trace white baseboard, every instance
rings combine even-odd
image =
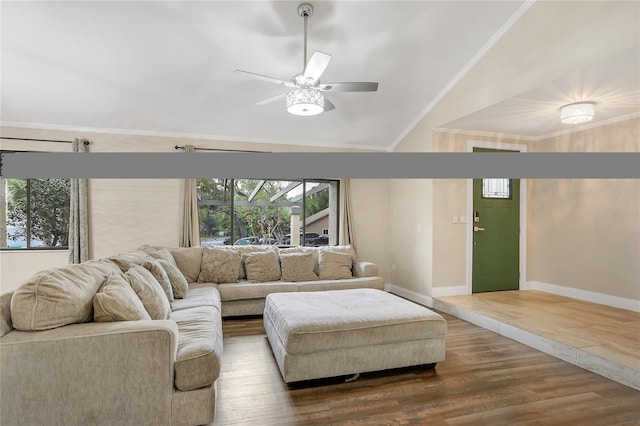
[[[466,286],[461,286],[436,287],[432,287],[432,297],[441,297],[450,296],[465,295],[470,294]]]
[[[395,294],[399,296],[420,304],[426,306],[430,308],[433,307],[433,299],[429,296],[424,295],[389,283],[385,284],[385,291]]]
[[[552,284],[536,281],[527,281],[524,290],[537,290],[568,297],[609,306],[617,308],[624,309],[636,312],[640,312],[640,300],[626,298],[578,289]]]

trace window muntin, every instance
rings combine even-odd
[[[2,189],[4,197],[4,239],[0,239],[0,248],[12,249],[53,248],[65,249],[68,245],[68,238],[70,199],[70,179],[5,179]]]
[[[326,180],[285,180],[221,179],[197,179],[197,184],[199,203],[201,245],[242,245],[247,244],[304,245],[325,245],[337,242],[337,221],[338,181]],[[330,236],[321,235],[321,228],[330,229]],[[315,232],[310,229],[321,225],[320,231]],[[292,237],[292,229],[298,230],[298,235]]]

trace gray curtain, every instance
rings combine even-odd
[[[355,233],[351,209],[351,196],[350,179],[340,179],[340,212],[339,223],[340,221],[339,230],[339,244],[344,245],[350,244],[356,249]]]
[[[69,239],[68,243],[69,249],[69,263],[81,263],[87,261],[90,257],[88,215],[88,179],[71,179],[70,207],[69,230]],[[85,139],[75,139],[73,143],[73,152],[89,152],[89,141]]]
[[[192,178],[187,178],[184,182],[183,224],[180,242],[180,246],[185,247],[200,246],[198,207],[198,203],[196,184],[196,180]],[[190,153],[196,152],[193,145],[185,145],[184,151]]]

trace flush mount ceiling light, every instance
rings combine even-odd
[[[302,87],[293,90],[287,93],[286,98],[287,111],[293,115],[308,116],[319,114],[324,111],[324,95],[318,90],[312,88]]]
[[[593,102],[577,102],[579,103],[574,103],[563,106],[560,110],[561,122],[567,124],[576,124],[588,122],[594,119],[595,105]]]

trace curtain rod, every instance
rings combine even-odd
[[[213,151],[232,152],[236,152],[257,153],[271,153],[271,151],[266,151],[244,150],[225,149],[211,148],[204,148],[194,147],[195,150],[208,151]],[[177,151],[179,149],[183,149],[186,147],[177,145],[174,147]]]
[[[45,142],[58,143],[66,143],[70,144],[74,142],[72,141],[57,140],[41,139],[22,138],[6,137],[0,137],[0,139],[12,140],[33,141]],[[83,143],[85,146],[90,144],[90,141],[89,141],[85,139]]]

